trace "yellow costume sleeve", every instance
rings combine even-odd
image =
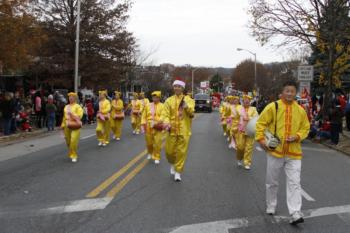
[[[190,97],[186,96],[184,100],[187,106],[187,108],[185,110],[189,116],[193,116],[195,110],[195,106],[194,102]]]
[[[307,138],[309,134],[310,129],[310,125],[309,120],[306,113],[304,109],[302,109],[301,112],[301,121],[299,129],[297,133],[298,141],[301,141]]]
[[[165,103],[164,102],[164,107],[162,113],[161,120],[162,120],[164,124],[170,124],[170,111],[171,113],[170,99],[167,99]]]
[[[66,119],[67,121],[66,110],[67,106],[65,106],[64,109],[63,113],[63,117],[61,125],[62,128],[66,126]]]
[[[276,104],[272,103],[268,105],[267,105],[261,114],[256,124],[256,135],[255,139],[258,141],[260,141],[264,139],[265,138],[264,133],[265,131],[274,119],[273,119],[275,115],[276,111],[275,110],[275,105]]]
[[[148,120],[148,116],[150,115],[150,107],[151,106],[147,105],[144,110],[145,111],[142,111],[141,121],[141,125],[143,125],[147,124]]]

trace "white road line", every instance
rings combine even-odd
[[[80,138],[83,140],[90,138],[95,136],[97,134],[93,134]]]
[[[227,220],[210,222],[194,224],[181,226],[166,230],[165,232],[172,233],[194,233],[192,232],[201,233],[228,233],[229,229],[245,228],[251,226],[255,226],[269,224],[274,224],[289,221],[289,217],[285,216],[277,216],[273,217],[263,216],[257,216],[255,217],[242,218],[234,219],[229,219]],[[333,215],[350,214],[350,205],[343,205],[345,206],[323,207],[325,208],[312,209],[303,211],[305,218],[312,218]]]
[[[315,201],[315,199],[310,196],[304,189],[301,189],[301,195],[308,201],[316,202]]]
[[[321,152],[327,152],[325,153],[330,152],[334,152],[334,150],[328,149],[317,148],[307,147],[302,147],[302,150],[310,151]]]
[[[74,201],[69,202],[62,205],[45,208],[38,209],[36,210],[32,208],[27,208],[27,210],[24,208],[21,210],[6,211],[0,212],[0,218],[22,217],[31,216],[41,216],[58,214],[78,212],[91,211],[96,210],[100,210],[105,209],[112,200],[112,198],[97,198],[95,199],[86,199]]]

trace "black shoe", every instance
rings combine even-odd
[[[300,218],[295,220],[291,220],[290,224],[294,226],[295,226],[301,223],[304,223],[304,220],[301,216]]]

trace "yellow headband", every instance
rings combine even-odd
[[[251,100],[253,98],[251,96],[247,95],[243,95],[243,99],[247,99]]]
[[[100,92],[99,90],[99,95],[105,95],[106,97],[107,93],[107,90],[101,90]]]
[[[161,96],[161,91],[154,91],[154,93],[153,91],[151,95],[154,96],[158,97],[159,99]]]
[[[117,96],[121,96],[121,92],[117,91],[115,91],[115,95]]]
[[[72,96],[77,97],[78,96],[77,93],[73,92],[71,92],[67,94],[69,95],[67,96],[71,97]]]

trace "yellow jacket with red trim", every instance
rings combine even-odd
[[[174,135],[191,136],[191,130],[192,120],[194,113],[194,101],[190,97],[182,95],[178,96],[175,95],[170,97],[165,101],[164,105],[164,109],[161,118],[164,124],[170,125],[170,134],[176,136]],[[182,114],[180,113],[179,108],[182,99],[185,102],[188,108],[183,109]]]
[[[308,137],[310,128],[310,124],[306,113],[304,109],[294,101],[291,105],[282,100],[277,101],[278,105],[277,118],[277,126],[276,133],[278,137],[281,140],[281,144],[274,150],[269,151],[270,154],[276,157],[281,158],[286,156],[293,159],[301,159],[302,157],[301,141]],[[260,141],[264,140],[264,133],[267,128],[273,135],[275,131],[276,113],[276,108],[274,102],[266,106],[264,110],[261,114],[257,122],[256,127],[256,140]],[[294,142],[286,142],[286,139],[291,136],[296,136],[298,139]]]

